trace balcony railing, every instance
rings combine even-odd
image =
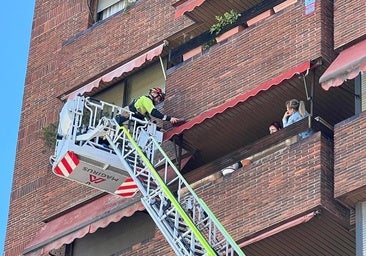
[[[201,45],[204,45],[215,39],[219,35],[213,34],[209,31],[207,31],[193,38],[180,46],[170,50],[168,60],[169,67],[175,66],[183,61],[183,54]],[[286,2],[283,0],[274,0],[270,1],[266,0],[268,1],[263,1],[259,4],[241,13],[241,15],[235,23],[228,25],[221,30],[219,34],[220,35],[237,26],[240,25],[247,27],[246,22],[257,16],[265,11],[269,10],[281,3]]]
[[[324,136],[332,140],[333,140],[333,131],[332,126],[326,123],[323,118],[317,117],[315,118],[309,117],[301,120],[285,128],[280,130],[273,135],[269,135],[259,139],[253,143],[241,148],[210,163],[200,167],[191,172],[187,173],[186,178],[189,183],[193,183],[213,174],[219,170],[228,166],[222,165],[226,163],[228,158],[232,159],[232,163],[251,157],[254,155],[259,155],[262,157],[266,154],[261,154],[261,152],[267,152],[267,154],[272,153],[267,149],[274,148],[280,149],[275,146],[281,144],[284,148],[287,143],[282,143],[287,140],[291,140],[299,134],[310,129],[315,133],[320,131]]]

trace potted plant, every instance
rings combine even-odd
[[[215,16],[217,23],[213,24],[210,28],[211,35],[212,34],[218,35],[216,39],[218,43],[233,35],[234,34],[239,32],[243,30],[243,26],[238,26],[220,35],[219,35],[223,28],[237,21],[241,14],[235,11],[235,10],[231,10],[227,12],[226,12],[221,16]]]
[[[194,48],[183,54],[183,61],[185,61],[201,53],[202,50],[202,46],[201,45],[199,46]]]
[[[231,11],[226,12],[221,16],[215,16],[217,23],[213,24],[210,28],[210,33],[216,35],[216,39],[214,38],[201,46],[195,48],[183,54],[183,61],[185,61],[200,53],[208,49],[215,44],[220,42],[224,40],[232,35],[237,33],[243,30],[244,28],[242,25],[234,27],[236,28],[231,29],[220,35],[220,32],[227,26],[234,23],[242,15],[234,10],[229,10]]]
[[[58,126],[58,124],[56,123],[52,123],[47,126],[42,128],[42,132],[41,136],[43,140],[46,147],[50,149],[54,149],[56,145],[56,137]]]

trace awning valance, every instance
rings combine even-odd
[[[117,68],[106,74],[87,84],[75,91],[67,95],[68,100],[73,98],[79,94],[83,94],[86,92],[90,92],[93,88],[97,88],[100,84],[102,82],[109,82],[113,80],[113,78],[116,78],[122,76],[122,74],[130,71],[137,67],[139,67],[145,63],[147,61],[151,61],[154,57],[159,56],[162,52],[163,48],[165,45],[165,43],[162,44],[137,57]]]
[[[356,77],[361,71],[366,71],[366,40],[364,40],[342,51],[320,78],[319,82],[324,90],[329,90],[330,87],[336,87],[341,85],[346,80],[352,79]]]
[[[90,233],[94,233],[97,229],[107,227],[110,223],[119,221],[124,217],[132,216],[137,211],[143,211],[145,208],[137,195],[133,198],[126,198],[110,194],[108,194],[61,216],[45,224],[30,243],[25,247],[23,254],[26,256],[37,256],[46,254],[52,250],[60,248],[62,245],[72,243],[76,238],[81,238]],[[166,176],[167,180],[175,179],[176,175],[173,169],[169,167]],[[188,155],[181,159],[180,164],[181,169],[188,163],[192,156]],[[160,175],[163,175],[162,170],[159,170]]]
[[[109,194],[64,215],[45,224],[32,241],[27,246],[24,250],[23,254],[27,256],[40,255],[46,254],[53,249],[59,248],[64,244],[68,244],[77,238],[81,238],[90,233],[94,233],[99,228],[103,228],[107,226],[112,222],[117,222],[124,217],[128,217],[132,215],[137,211],[141,211],[145,209],[141,201],[137,198],[133,201],[117,196]]]
[[[176,9],[174,16],[174,19],[176,19],[183,15],[185,12],[189,12],[193,10],[196,7],[201,5],[206,0],[188,0],[183,3],[177,6]]]
[[[259,241],[288,229],[303,223],[305,223],[311,220],[318,213],[314,212],[312,212],[303,216],[291,221],[284,224],[280,226],[262,234],[250,239],[238,244],[240,247],[244,247],[251,244]]]
[[[218,114],[222,113],[228,109],[234,107],[239,103],[247,101],[251,97],[253,97],[262,91],[266,91],[273,86],[277,85],[284,81],[284,80],[289,79],[295,75],[295,74],[299,74],[309,69],[310,69],[310,61],[308,61],[302,64],[301,64],[296,67],[285,72],[271,80],[257,86],[253,89],[244,93],[244,94],[240,95],[233,99],[221,105],[211,109],[200,115],[183,124],[164,133],[164,140],[169,140],[175,135],[181,134],[183,131],[191,129],[194,126],[200,124],[206,120],[211,118]]]

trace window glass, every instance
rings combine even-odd
[[[125,80],[117,83],[107,89],[100,92],[96,95],[92,97],[95,98],[118,106],[122,106],[124,94],[125,92],[125,86],[126,80]]]
[[[138,0],[100,0],[98,1],[97,12],[97,20],[103,20],[122,10],[126,9],[128,6],[137,1]]]
[[[157,87],[161,87],[164,91],[165,85],[165,81],[163,73],[162,68],[159,61],[153,64],[130,77],[129,82],[127,93],[127,102],[129,103],[133,100],[143,95],[147,95],[150,88]]]
[[[130,217],[125,217],[116,223],[111,223],[105,228],[99,228],[95,233],[91,233],[80,239],[76,239],[73,243],[72,248],[72,256],[98,256],[119,255],[120,252],[128,248],[145,240],[153,238],[155,233],[155,224],[149,215],[145,212],[137,212]]]
[[[159,60],[145,68],[127,77],[122,81],[117,83],[103,91],[102,91],[92,97],[100,100],[120,106],[126,106],[134,100],[143,95],[147,95],[150,88],[157,87],[161,87],[164,91],[165,85],[165,81],[163,71]],[[166,66],[166,61],[164,61],[164,66]]]

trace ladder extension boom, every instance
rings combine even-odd
[[[56,146],[54,155],[50,159],[53,172],[57,175],[109,193],[132,198],[139,190],[141,194],[141,200],[146,209],[174,251],[178,255],[237,255],[246,256],[201,198],[198,197],[161,146],[162,140],[162,135],[155,123],[134,118],[129,110],[98,100],[79,96],[67,102],[61,112]],[[117,115],[125,116],[128,122],[120,126],[115,119]],[[168,187],[173,184],[178,188],[173,193]],[[135,190],[131,184],[136,185]]]

